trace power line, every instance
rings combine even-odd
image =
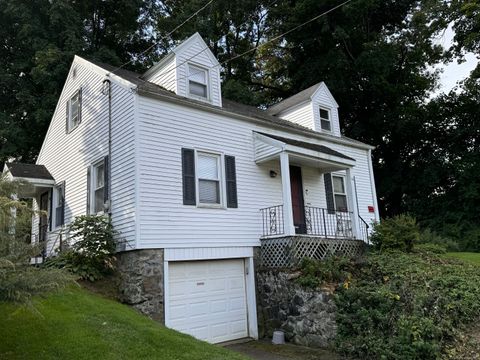
[[[215,0],[210,0],[209,2],[196,11],[191,15],[184,21],[168,33],[160,38],[160,40],[166,40],[177,30],[197,15],[214,1]],[[156,46],[158,42],[156,42],[150,46],[139,54],[136,56],[138,57],[146,53]],[[114,73],[125,66],[129,64],[134,60],[132,59],[127,62],[121,65],[112,71],[110,73]]]
[[[258,49],[289,34],[310,23],[322,17],[351,2],[353,0],[347,0],[342,3],[316,16],[273,38],[265,42],[242,53],[218,63],[218,64],[208,67],[208,69],[212,69],[218,66],[220,66],[241,57]],[[173,82],[183,79],[195,74],[202,73],[199,71],[193,74],[189,74],[189,76],[183,76],[179,78],[173,79],[164,85],[168,85]],[[186,60],[169,70],[170,71],[174,70],[188,61],[195,57],[197,55],[193,55]],[[199,52],[200,53],[208,49],[208,46]]]

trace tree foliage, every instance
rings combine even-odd
[[[0,176],[0,301],[11,301],[28,304],[32,296],[49,292],[64,286],[70,282],[71,278],[62,271],[54,269],[41,269],[30,265],[30,258],[40,255],[41,247],[37,244],[31,244],[30,240],[31,222],[32,213],[30,205],[24,201],[16,200],[15,195],[29,185],[18,182],[9,182]]]

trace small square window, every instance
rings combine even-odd
[[[199,67],[188,64],[189,82],[189,94],[194,96],[203,98],[208,99],[208,71]]]
[[[198,202],[201,204],[221,204],[221,187],[220,155],[205,153],[197,153],[197,164],[198,196]]]
[[[322,108],[319,109],[320,113],[320,117],[321,127],[322,130],[331,131],[331,124],[330,115],[330,111]]]

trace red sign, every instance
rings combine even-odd
[[[374,207],[375,206],[368,206],[368,212],[370,213],[374,213],[375,212]]]

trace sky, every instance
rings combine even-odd
[[[470,72],[475,68],[479,61],[476,55],[472,53],[468,53],[465,57],[465,62],[458,64],[456,60],[446,65],[439,65],[434,68],[444,69],[440,79],[440,89],[438,89],[437,94],[443,92],[447,93],[458,84],[456,83],[462,80],[469,76]],[[451,46],[453,42],[454,32],[450,26],[442,35],[438,37],[437,42],[447,48]]]

